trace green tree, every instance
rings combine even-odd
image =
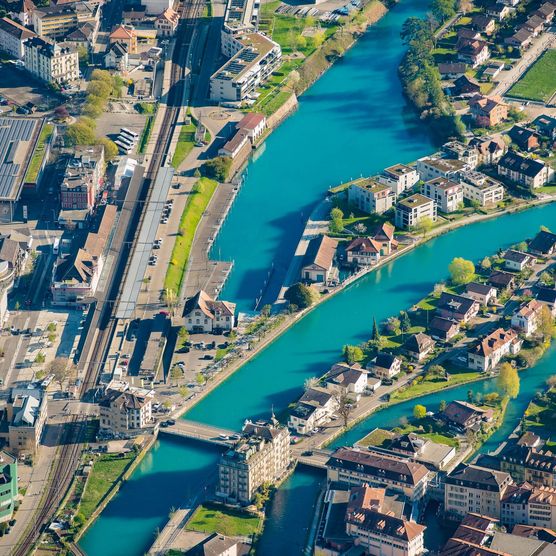
[[[413,228],[416,233],[420,233],[424,238],[430,232],[434,225],[433,220],[429,217],[422,217]]]
[[[401,331],[405,333],[409,331],[411,327],[411,321],[408,312],[404,311],[400,311],[400,325]]]
[[[554,285],[554,279],[552,275],[548,272],[544,270],[539,277],[539,281],[542,285],[546,286],[550,286]]]
[[[271,314],[271,312],[272,308],[270,304],[267,304],[263,306],[261,310],[261,315],[266,318],[268,318]]]
[[[475,265],[470,261],[460,257],[456,257],[451,262],[448,269],[450,274],[452,283],[456,285],[466,284],[472,281],[475,275]]]
[[[230,157],[219,156],[206,162],[205,162],[201,168],[201,173],[208,178],[214,179],[220,182],[225,182],[228,178],[231,167],[232,161]]]
[[[500,397],[498,393],[496,392],[492,392],[485,395],[484,398],[485,403],[492,404],[496,403],[499,399]]]
[[[340,233],[344,228],[343,217],[344,219],[344,214],[342,210],[334,206],[330,213],[331,222],[329,227],[331,232],[336,233]]]
[[[516,398],[519,392],[520,386],[520,379],[516,368],[506,361],[500,367],[500,371],[497,380],[497,386],[500,392],[503,396],[507,396],[512,399]]]
[[[555,333],[555,329],[554,320],[551,313],[549,308],[544,304],[541,309],[540,314],[538,325],[538,332],[542,335],[544,340],[548,340],[554,337]]]
[[[442,412],[446,409],[447,404],[445,400],[441,400],[439,406],[439,411]]]
[[[491,268],[492,264],[492,263],[489,257],[485,257],[481,262],[481,268],[484,270],[488,270]]]
[[[351,365],[358,362],[362,361],[364,359],[364,355],[363,351],[360,347],[351,345],[345,345],[343,348],[343,355],[346,362]]]
[[[288,288],[283,297],[291,304],[295,305],[301,309],[307,308],[313,304],[314,300],[314,296],[310,287],[302,283],[297,283]]]
[[[523,241],[519,243],[515,246],[516,251],[517,250],[523,252],[527,251],[528,247],[527,242],[525,241]]]
[[[418,404],[414,406],[413,413],[414,418],[420,420],[426,417],[426,415],[427,411],[425,406]]]
[[[185,326],[181,326],[178,331],[178,337],[182,345],[188,341],[189,337],[189,333]]]
[[[66,133],[66,142],[69,146],[82,145],[91,145],[95,143],[96,139],[94,129],[85,123],[81,117],[79,120],[69,126]]]
[[[109,162],[118,156],[118,147],[113,141],[106,137],[99,137],[96,142],[98,144],[103,145],[104,149],[105,159]]]
[[[204,385],[206,381],[204,376],[200,371],[196,376],[196,383],[200,386]]]
[[[430,366],[427,373],[433,376],[444,377],[446,376],[446,371],[444,367],[438,364],[435,364]]]
[[[401,323],[399,318],[392,316],[387,319],[386,324],[386,328],[389,333],[393,335],[397,335],[400,333],[401,329]]]

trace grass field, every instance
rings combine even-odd
[[[172,161],[172,166],[177,169],[194,147],[196,126],[192,123],[191,124],[182,126]]]
[[[509,96],[531,100],[546,102],[556,93],[556,49],[552,49],[545,53],[508,92]]]
[[[180,227],[178,232],[165,278],[164,284],[164,288],[175,292],[179,292],[185,271],[196,229],[199,223],[200,219],[217,187],[217,182],[206,178],[201,178],[195,185],[186,203],[180,222]]]
[[[117,479],[136,456],[135,452],[130,452],[121,457],[117,454],[101,455],[95,462],[83,494],[79,508],[79,512],[86,519],[88,519],[102,500]]]
[[[50,138],[55,127],[51,124],[46,124],[42,129],[34,152],[25,176],[25,182],[30,183],[35,183],[38,177],[41,166],[45,155],[46,145],[47,142]]]
[[[209,504],[198,506],[186,527],[190,530],[211,533],[216,532],[228,536],[249,536],[257,532],[260,527],[261,518],[257,516],[253,516],[238,512],[218,506],[214,506]]]

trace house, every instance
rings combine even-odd
[[[535,131],[515,124],[510,130],[508,134],[512,142],[522,150],[527,151],[533,151],[539,148],[539,136]]]
[[[499,520],[481,515],[477,513],[468,513],[458,527],[452,536],[446,543],[443,548],[439,553],[439,556],[451,556],[455,555],[464,556],[509,556],[504,552],[500,552],[489,548],[495,534],[495,526]]]
[[[490,51],[486,42],[478,39],[465,39],[458,42],[459,46],[457,46],[457,59],[468,64],[473,68],[480,66],[490,58]]]
[[[474,137],[470,140],[469,145],[477,150],[479,158],[479,164],[484,164],[491,165],[496,163],[503,155],[506,151],[506,146],[502,138],[500,137],[493,138],[485,136],[486,137]]]
[[[424,157],[418,160],[416,164],[417,172],[419,173],[420,179],[426,182],[438,177],[442,177],[456,181],[460,173],[470,169],[464,161],[448,158],[444,158],[437,155],[430,157]]]
[[[129,54],[133,54],[137,53],[137,34],[135,30],[132,26],[120,24],[116,26],[112,31],[109,36],[109,45],[117,42],[124,43],[126,46]]]
[[[468,168],[472,169],[476,168],[479,163],[479,153],[475,147],[456,140],[452,140],[443,144],[441,148],[446,158],[451,159],[458,160],[466,164]]]
[[[512,13],[512,9],[508,6],[502,3],[497,2],[487,7],[486,12],[487,16],[491,16],[498,21],[502,21]]]
[[[442,292],[438,301],[436,312],[438,316],[454,320],[463,323],[467,323],[477,315],[480,307],[479,303],[474,298],[467,296],[454,294],[447,292]]]
[[[401,358],[385,352],[379,352],[372,361],[368,363],[367,368],[371,373],[374,376],[382,380],[390,380],[400,372],[401,368]]]
[[[356,266],[371,266],[377,264],[381,256],[381,248],[380,244],[369,237],[358,237],[349,243],[345,250],[347,263],[351,265]]]
[[[27,250],[23,249],[21,243],[7,236],[5,237],[0,237],[0,263],[5,263],[5,264],[15,280],[20,274],[27,257]]]
[[[336,481],[348,484],[350,486],[360,486],[366,484],[375,487],[385,487],[398,492],[402,492],[412,501],[419,501],[425,494],[429,476],[427,468],[421,464],[403,458],[352,448],[339,448],[332,455],[326,464],[328,482]]]
[[[468,66],[462,62],[456,62],[454,63],[442,63],[438,64],[438,70],[440,74],[442,79],[456,79],[464,75]]]
[[[434,340],[429,336],[421,332],[412,335],[404,344],[403,347],[404,352],[411,358],[419,362],[423,361],[431,353],[435,346]]]
[[[513,290],[516,286],[516,279],[515,275],[504,271],[493,270],[490,275],[488,279],[488,283],[493,286],[502,291]]]
[[[422,192],[426,197],[433,199],[436,203],[438,210],[444,213],[450,213],[458,211],[463,205],[463,190],[461,185],[443,177],[439,177],[423,183]]]
[[[235,304],[227,301],[221,301],[212,299],[206,292],[200,290],[197,294],[186,301],[183,313],[184,325],[188,332],[198,333],[202,333],[233,330],[235,326]]]
[[[500,519],[502,524],[509,528],[517,524],[526,524],[528,521],[528,509],[529,499],[533,492],[533,487],[527,483],[508,486],[502,498],[501,505],[501,512]],[[507,472],[505,468],[503,470]]]
[[[180,20],[179,15],[172,7],[168,7],[157,17],[154,24],[159,36],[165,37],[169,37],[174,36],[178,27],[179,21]]]
[[[459,333],[460,329],[460,323],[454,320],[441,317],[435,316],[429,324],[428,332],[433,339],[444,341],[448,341]]]
[[[123,8],[122,15],[122,22],[127,25],[133,25],[140,24],[145,21],[146,15],[146,10],[145,6],[137,5],[127,5]]]
[[[397,436],[391,440],[386,449],[390,452],[407,456],[433,470],[439,470],[444,469],[449,462],[456,456],[456,450],[454,447],[438,444],[424,437],[419,436],[414,433],[410,433]]]
[[[237,538],[231,537],[227,537],[218,533],[212,533],[187,551],[190,556],[240,556],[245,545]]]
[[[46,39],[55,40],[61,39],[85,23],[90,23],[96,31],[99,27],[101,10],[98,3],[83,1],[78,1],[69,3],[50,3],[33,9],[31,13],[32,26],[37,35]]]
[[[520,28],[522,29],[517,30],[513,35],[504,39],[504,43],[508,46],[524,50],[530,47],[532,43],[534,37],[532,32],[525,28]]]
[[[360,178],[349,183],[348,194],[348,202],[362,211],[369,214],[375,213],[381,214],[389,210],[393,205],[395,199],[395,195],[389,186],[380,183],[376,180],[372,178]]]
[[[475,300],[484,306],[495,303],[497,298],[497,289],[490,285],[475,282],[471,282],[466,285],[466,296],[467,296]]]
[[[251,151],[252,145],[247,130],[241,129],[237,129],[234,135],[220,148],[218,152],[220,156],[226,156],[235,159],[240,153],[245,152],[246,154]]]
[[[543,186],[552,181],[554,175],[554,171],[549,164],[537,159],[528,158],[514,151],[509,150],[498,162],[498,174],[507,178],[514,182],[532,189],[538,188]]]
[[[65,42],[70,44],[78,48],[80,47],[85,48],[90,51],[94,48],[97,38],[98,29],[92,22],[83,22],[73,31],[65,36]]]
[[[535,262],[535,258],[532,256],[526,253],[512,249],[508,249],[502,257],[504,260],[504,265],[507,270],[518,272],[522,272],[524,270],[533,266]]]
[[[265,132],[267,127],[267,121],[264,114],[255,112],[249,112],[241,119],[237,125],[237,130],[243,130],[249,138],[252,144],[256,143]]]
[[[398,202],[395,211],[395,225],[400,228],[407,229],[411,229],[418,225],[424,219],[428,219],[432,222],[436,221],[437,217],[436,203],[431,199],[421,194],[414,194]]]
[[[540,6],[532,15],[536,16],[540,18],[547,24],[551,23],[554,18],[556,11],[556,4],[550,2],[546,2]]]
[[[34,32],[31,31],[22,25],[6,17],[0,18],[0,49],[17,59],[22,60],[24,57],[24,42],[29,38],[36,36]]]
[[[516,313],[515,312],[511,319],[511,326],[528,337],[535,333],[538,327],[540,321],[543,304],[537,300],[533,299],[523,304]]]
[[[491,35],[495,30],[496,26],[496,22],[494,17],[481,14],[477,14],[472,16],[472,24],[473,28],[486,35]]]
[[[556,118],[545,114],[544,114],[537,117],[532,123],[532,124],[538,131],[541,135],[553,140],[556,140]]]
[[[104,56],[104,66],[108,69],[114,69],[121,72],[126,72],[129,67],[129,59],[127,45],[122,42],[113,42],[108,48]]]
[[[27,27],[32,25],[32,15],[36,7],[32,0],[16,0],[15,2],[11,2],[6,5],[8,11],[8,15],[12,18],[18,20],[22,25]]]
[[[478,127],[491,127],[496,125],[507,119],[508,113],[508,107],[498,96],[488,97],[481,95],[475,95],[469,102],[471,116]]]
[[[499,328],[480,341],[473,347],[469,349],[468,356],[468,368],[485,372],[494,369],[503,357],[509,355],[515,355],[520,352],[521,342],[516,331],[512,329],[506,330]]]
[[[454,96],[463,95],[468,95],[473,94],[480,93],[481,89],[481,85],[474,79],[466,75],[462,75],[454,81],[453,94]]]
[[[44,40],[39,37],[33,37],[28,39],[24,43],[24,59],[25,69],[38,78],[49,83],[62,84],[79,79],[79,59],[77,49],[71,43],[55,43]]]
[[[491,62],[487,67],[482,74],[482,81],[493,81],[501,73],[505,66],[504,62]]]
[[[523,29],[531,33],[534,38],[541,34],[544,30],[545,24],[545,19],[536,15],[532,15],[518,28]]]
[[[327,283],[333,279],[335,269],[334,264],[338,241],[326,235],[321,235],[310,240],[303,262],[301,272],[301,278],[306,281],[316,283]]]
[[[379,183],[389,186],[395,196],[396,196],[413,187],[419,180],[419,175],[415,168],[413,167],[401,164],[398,164],[385,168],[382,175],[375,177]]]
[[[552,315],[556,317],[556,289],[543,287],[537,289],[536,299],[540,302],[547,306],[550,310]]]
[[[395,228],[391,223],[384,222],[375,225],[368,230],[368,235],[374,242],[380,246],[380,255],[385,256],[391,254],[398,246],[398,241],[394,238]]]
[[[326,388],[334,392],[347,393],[354,393],[357,400],[367,387],[367,371],[361,368],[359,364],[350,365],[346,363],[337,363],[327,372],[324,378]]]
[[[292,430],[299,434],[307,435],[317,427],[326,422],[333,416],[338,406],[334,391],[330,391],[319,388],[308,388],[291,411],[288,422],[288,427]]]
[[[153,424],[152,415],[152,403],[154,392],[146,389],[133,387],[126,383],[122,383],[123,387],[108,387],[103,398],[99,401],[100,421],[100,428],[109,431],[120,434],[128,435],[136,432],[140,432],[149,426]]]
[[[513,483],[512,477],[507,473],[480,467],[475,465],[461,464],[445,478],[445,488],[444,505],[446,513],[461,517],[469,513],[474,513],[495,518],[500,517],[501,501],[508,486]]]
[[[439,413],[438,417],[447,424],[448,427],[459,434],[464,434],[468,430],[480,431],[482,424],[492,422],[494,413],[492,409],[483,409],[467,402],[457,400],[449,403],[443,411]]]
[[[167,9],[172,7],[173,3],[171,0],[141,0],[141,5],[145,6],[146,10],[146,15],[152,15],[156,16],[162,13]]]
[[[530,252],[536,255],[548,256],[553,255],[556,251],[556,235],[551,232],[544,230],[540,230],[530,243],[528,247]]]

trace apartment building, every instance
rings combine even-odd
[[[395,214],[395,223],[396,227],[404,229],[410,229],[416,226],[422,219],[427,218],[434,222],[437,217],[437,210],[435,201],[421,194],[415,194],[402,200],[396,205]]]
[[[383,174],[376,177],[376,179],[379,183],[389,186],[396,197],[405,191],[413,187],[419,180],[419,174],[415,168],[401,164],[397,164],[384,169]]]
[[[22,25],[6,17],[4,17],[0,19],[0,49],[17,59],[23,60],[24,56],[24,41],[37,35]]]
[[[423,184],[422,193],[436,202],[438,210],[444,213],[450,213],[461,209],[463,205],[463,190],[461,185],[442,177],[438,177]]]
[[[18,470],[16,458],[4,451],[0,451],[0,523],[4,523],[11,520],[14,514],[16,502],[19,496],[18,487]]]
[[[152,403],[154,392],[143,388],[132,387],[124,382],[121,386],[111,385],[106,389],[104,397],[99,401],[100,421],[100,428],[106,430],[125,435],[144,429],[152,424]]]
[[[68,160],[65,171],[63,180],[60,186],[60,200],[62,209],[86,209],[90,211],[94,208],[96,198],[102,183],[104,171],[104,148],[101,144],[91,146],[76,146],[73,157]]]
[[[535,299],[532,299],[521,306],[518,311],[515,312],[511,319],[511,327],[528,337],[535,333],[540,323],[543,304]]]
[[[503,357],[507,355],[516,355],[520,351],[522,343],[516,331],[512,329],[506,330],[502,328],[498,328],[469,350],[468,355],[468,367],[471,369],[479,370],[484,372],[495,368]]]
[[[77,49],[68,43],[56,43],[48,42],[38,37],[34,37],[25,41],[24,46],[24,63],[27,70],[38,78],[50,83],[62,84],[68,82],[77,80],[79,77],[79,62]]]
[[[469,513],[474,513],[495,518],[500,516],[502,498],[507,488],[513,482],[511,475],[505,472],[484,468],[474,465],[461,464],[445,478],[445,488],[444,503],[446,513],[462,517]]]
[[[459,174],[470,169],[466,163],[460,160],[442,157],[438,155],[430,157],[424,157],[418,160],[416,164],[416,169],[422,181],[429,181],[439,177],[450,179],[457,182]]]
[[[556,488],[556,456],[549,451],[538,448],[516,444],[507,446],[499,455],[500,469],[511,474],[515,481],[519,483],[526,482],[534,486],[543,487]]]
[[[384,213],[392,207],[395,201],[395,195],[391,189],[386,185],[379,183],[375,178],[361,178],[350,182],[348,189],[348,202],[360,210],[369,214],[375,213],[380,214]]]
[[[152,15],[156,16],[164,12],[169,9],[173,6],[173,0],[141,0],[141,5],[145,7],[146,15]]]
[[[311,433],[315,428],[329,420],[337,409],[338,405],[333,392],[327,391],[321,388],[308,388],[291,411],[288,423],[289,428],[299,434],[305,435]]]
[[[442,150],[447,158],[459,160],[463,162],[471,169],[475,169],[479,163],[479,152],[474,146],[465,144],[460,141],[455,140],[446,143],[442,146]]]
[[[505,191],[502,183],[478,171],[468,171],[460,174],[460,183],[463,189],[463,198],[475,203],[482,207],[493,206],[503,200]]]
[[[420,500],[425,494],[429,478],[429,473],[426,467],[421,464],[400,457],[396,457],[375,452],[346,447],[337,449],[332,455],[326,464],[327,470],[327,478],[329,482],[336,481],[346,483],[351,486],[359,486],[365,484],[377,487],[386,487],[402,493],[413,501]]]
[[[169,6],[163,13],[159,15],[155,21],[155,29],[157,29],[159,36],[168,37],[174,36],[178,26],[179,22],[179,14],[173,9]]]
[[[47,6],[34,9],[31,16],[33,27],[36,33],[42,37],[54,39],[60,39],[76,29],[81,25],[89,23],[95,31],[99,28],[100,14],[100,5],[92,2],[79,1],[70,3],[61,2],[56,4],[52,3]]]
[[[221,32],[221,50],[223,55],[230,58],[236,54],[240,48],[238,45],[238,37],[258,31],[258,18],[259,14],[260,0],[227,0],[223,26]]]
[[[527,187],[531,189],[539,188],[553,181],[554,177],[554,171],[548,163],[537,159],[528,158],[514,151],[509,151],[498,161],[498,174],[507,178],[513,182]]]
[[[249,504],[257,490],[265,483],[275,483],[285,474],[291,462],[290,437],[288,429],[281,426],[274,417],[269,421],[246,422],[242,431],[242,436],[235,446],[224,453],[221,458],[218,465],[218,483],[216,491],[217,496],[229,502],[244,504]]]
[[[185,304],[183,315],[184,319],[184,325],[189,332],[198,333],[212,332],[217,330],[224,331],[232,330],[235,326],[235,304],[230,302],[212,299],[206,292],[200,290],[196,295],[189,299]]]
[[[508,118],[508,105],[502,102],[500,97],[488,97],[480,95],[476,95],[469,102],[471,116],[478,127],[483,127],[488,128],[496,125]]]

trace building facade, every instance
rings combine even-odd
[[[425,196],[434,200],[437,205],[437,209],[444,213],[450,213],[461,209],[463,205],[463,191],[461,185],[445,178],[439,177],[424,183],[422,191]]]
[[[435,201],[420,194],[416,194],[402,200],[396,205],[395,216],[395,226],[404,229],[411,229],[420,223],[423,219],[428,218],[432,222],[436,221],[437,215],[437,210]]]
[[[67,43],[54,43],[48,42],[38,37],[34,37],[24,42],[24,58],[25,68],[31,73],[40,79],[50,83],[62,84],[67,82],[76,81],[79,77],[79,61],[77,49],[73,46]]]

